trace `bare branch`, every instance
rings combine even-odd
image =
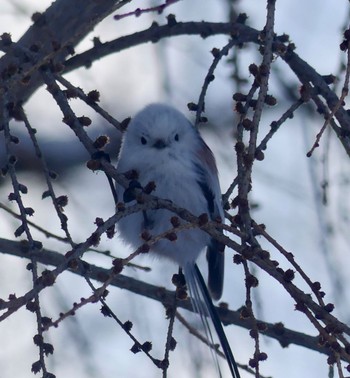
[[[114,1],[116,0],[108,0],[101,2],[97,2],[94,0],[77,0],[72,7],[71,0],[57,0],[42,14],[36,14],[34,17],[34,23],[17,43],[12,44],[6,48],[7,53],[0,60],[0,70],[3,76],[8,72],[6,79],[8,88],[11,88],[11,101],[24,103],[42,83],[41,75],[36,71],[39,67],[50,60],[57,62],[61,62],[74,51],[74,47],[102,20],[112,12],[129,2],[131,0]],[[17,66],[17,71],[13,75],[13,67]],[[8,70],[12,67],[11,72]]]
[[[111,281],[109,285],[127,290],[131,292],[160,302],[166,307],[172,307],[174,299],[174,292],[118,273]],[[285,328],[281,322],[275,324],[259,321],[264,327],[263,334],[277,340],[284,347],[294,344],[326,354],[328,354],[328,350],[324,347],[320,346],[318,337],[311,336]],[[216,307],[221,319],[226,326],[231,325],[236,325],[248,329],[252,329],[252,319],[243,318],[240,311],[233,311],[226,308]],[[110,270],[99,267],[92,264],[87,264],[88,269],[80,267],[73,269],[67,268],[71,273],[82,276],[86,276],[101,283],[105,282],[106,277],[110,277]],[[67,259],[61,254],[47,249],[44,249],[34,254],[39,263],[49,266],[59,267],[66,264]],[[25,245],[23,243],[0,238],[0,252],[6,254],[23,258],[29,258]],[[176,306],[190,311],[194,311],[189,300],[181,301],[177,300]]]

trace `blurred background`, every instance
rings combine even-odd
[[[312,106],[305,106],[286,122],[268,144],[264,160],[254,164],[251,200],[255,205],[254,220],[265,224],[269,233],[292,254],[313,281],[320,281],[326,294],[326,301],[336,304],[335,314],[345,323],[350,321],[349,286],[349,161],[340,144],[331,132],[325,132],[320,145],[311,158],[305,157],[324,122]],[[119,121],[134,114],[148,103],[158,101],[172,104],[193,121],[194,115],[187,110],[187,102],[197,102],[207,72],[213,58],[210,50],[225,46],[228,36],[216,36],[203,39],[195,35],[162,39],[158,44],[144,44],[101,59],[88,69],[82,68],[66,75],[67,79],[87,92],[96,88],[101,94],[100,105]],[[94,221],[97,216],[106,219],[114,213],[113,199],[104,175],[86,170],[87,153],[69,128],[62,121],[62,114],[49,93],[41,86],[24,107],[31,123],[38,131],[37,136],[49,167],[60,175],[54,184],[57,195],[68,195],[69,203],[65,209],[73,239],[77,243],[85,240],[95,228]],[[132,342],[112,320],[101,315],[98,304],[89,304],[46,334],[47,341],[53,343],[56,352],[46,360],[49,368],[58,377],[111,377],[140,378],[157,377],[161,374],[144,354],[131,354]],[[277,2],[275,30],[277,34],[287,33],[295,44],[297,54],[323,75],[339,74],[338,95],[342,85],[345,56],[339,49],[343,32],[349,23],[349,1],[306,1],[281,0]],[[219,168],[222,191],[226,191],[236,174],[234,138],[237,121],[232,96],[237,90],[247,93],[253,80],[248,71],[249,64],[262,62],[256,45],[250,44],[241,49],[234,48],[220,63],[207,93],[205,117],[210,121],[201,127],[202,135],[215,154]],[[94,36],[104,42],[148,28],[154,20],[163,25],[169,13],[175,14],[178,21],[198,21],[227,22],[232,11],[248,14],[247,25],[259,30],[265,26],[266,2],[251,0],[205,0],[183,0],[165,9],[164,14],[149,13],[116,21],[110,15],[76,47],[76,54],[92,47]],[[31,364],[39,358],[32,339],[35,332],[34,314],[22,309],[0,324],[0,364],[1,378],[31,376]],[[163,305],[112,287],[107,302],[123,321],[130,320],[134,323],[133,331],[139,339],[153,341],[153,356],[162,359],[168,324]],[[63,235],[49,199],[40,199],[46,186],[32,146],[21,122],[12,121],[11,128],[21,141],[16,148],[19,159],[17,166],[19,179],[29,187],[24,204],[35,209],[33,222],[56,234]],[[263,376],[291,378],[296,377],[327,377],[329,368],[325,356],[295,345],[284,349],[274,340],[261,336],[261,350],[268,354],[268,359],[260,365]],[[254,307],[257,318],[273,323],[282,321],[288,328],[312,335],[318,334],[302,313],[294,311],[294,303],[281,286],[265,274],[253,269],[261,284],[254,291]],[[174,336],[178,342],[176,350],[171,353],[169,377],[214,377],[215,371],[209,352],[180,325],[176,323]],[[282,60],[278,59],[273,66],[269,90],[278,100],[277,106],[265,109],[260,127],[259,140],[269,131],[271,122],[278,119],[288,108],[296,97],[300,86],[296,77]],[[55,285],[42,293],[42,314],[56,319],[59,313],[69,310],[74,302],[92,293],[84,280],[67,272],[62,274]],[[2,0],[0,4],[0,33],[10,32],[14,41],[18,40],[31,24],[31,15],[36,11],[45,11],[51,1]],[[1,253],[0,274],[0,298],[7,298],[10,293],[24,294],[31,286],[31,275],[26,269],[27,262]],[[235,310],[241,307],[246,299],[243,267],[232,264],[232,251],[228,250],[224,294],[222,300]],[[152,268],[151,272],[128,268],[124,273],[154,284],[171,288],[171,276],[178,269],[167,262],[155,260],[146,255],[135,262]],[[116,159],[121,134],[79,100],[71,100],[70,104],[77,114],[90,117],[93,121],[87,132],[93,137],[106,133],[111,139],[109,149],[112,159]],[[246,365],[254,352],[254,343],[247,331],[230,325],[226,331],[237,361]],[[21,223],[0,207],[0,237],[14,239],[14,231]],[[116,238],[110,240],[103,236],[98,249],[123,258],[132,252]],[[15,204],[8,201],[8,194],[12,191],[10,179],[0,177],[0,203],[17,212]],[[52,238],[46,239],[34,229],[33,234],[46,248],[65,253],[70,247]],[[97,265],[110,267],[111,259],[99,253],[89,252],[83,258]],[[160,4],[154,1],[132,1],[117,13],[123,13]],[[240,76],[247,80],[238,85],[232,78],[234,72],[233,57]],[[5,150],[2,142],[0,146],[0,161],[4,162]],[[280,261],[280,255],[268,246],[270,254]],[[196,318],[182,311],[185,316],[196,322]],[[230,374],[223,363],[224,377]],[[242,371],[242,378],[252,376]]]

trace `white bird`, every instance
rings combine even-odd
[[[161,198],[170,200],[176,205],[186,209],[196,216],[206,213],[210,220],[225,220],[221,200],[221,193],[215,159],[210,149],[201,137],[198,131],[187,119],[184,115],[172,107],[164,104],[151,104],[138,113],[131,121],[123,135],[121,148],[118,156],[117,169],[118,173],[136,171],[138,182],[144,187],[151,182],[155,182],[155,189],[151,194]],[[198,228],[178,231],[176,241],[161,239],[151,246],[151,251],[162,257],[170,259],[179,265],[183,270],[194,308],[200,314],[208,341],[213,340],[206,316],[210,316],[219,335],[225,353],[233,376],[240,377],[228,343],[198,267],[195,262],[202,251],[207,247],[208,275],[208,285],[211,296],[216,300],[222,296],[224,271],[224,254],[220,243]],[[141,234],[146,230],[154,237],[172,228],[170,220],[175,214],[165,209],[156,209],[131,214],[118,221],[120,236],[135,249],[144,243]],[[119,200],[123,198],[126,189],[117,184],[116,188]]]

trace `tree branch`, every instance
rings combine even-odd
[[[303,333],[294,331],[284,327],[282,323],[276,323],[276,324],[259,321],[258,322],[264,326],[262,333],[267,336],[278,341],[282,347],[286,347],[292,344],[301,346],[324,354],[328,354],[328,350],[324,347],[320,346],[318,337],[314,337]],[[127,290],[131,292],[157,301],[167,307],[174,305],[174,292],[122,274],[119,274],[114,277],[110,284],[112,286]],[[61,254],[52,250],[43,249],[39,252],[34,252],[29,255],[23,243],[6,239],[0,238],[0,253],[28,259],[33,255],[38,263],[51,266],[58,267],[66,263],[67,259]],[[241,311],[234,311],[220,307],[216,308],[224,325],[235,325],[247,329],[251,329],[253,320],[241,317]],[[80,267],[76,269],[68,269],[70,272],[83,277],[88,276],[89,278],[103,283],[110,274],[110,270],[102,268],[92,264],[78,264],[87,266],[87,270]],[[177,307],[185,309],[189,311],[194,311],[189,300],[177,301]]]
[[[94,61],[102,58],[108,55],[146,43],[150,42],[155,43],[164,38],[187,35],[200,36],[203,38],[220,34],[225,34],[235,36],[237,44],[249,42],[253,42],[258,43],[259,31],[239,23],[218,23],[201,21],[203,22],[177,22],[174,24],[169,24],[160,26],[155,22],[148,29],[115,39],[111,41],[99,44],[88,50],[69,59],[65,63],[65,73],[76,69],[83,66],[89,67]]]
[[[131,0],[123,0],[119,1],[111,0],[98,1],[94,0],[75,0],[73,4],[71,0],[57,0],[41,15],[35,14],[33,24],[17,43],[13,43],[6,49],[6,53],[0,60],[0,72],[3,79],[6,79],[7,83],[6,87],[11,90],[11,101],[24,103],[42,83],[42,79],[37,71],[38,67],[50,60],[61,62],[74,51],[74,47],[102,20],[112,12],[129,2]]]
[[[237,45],[251,42],[257,44],[261,44],[260,33],[259,31],[243,24],[237,22],[231,23],[214,23],[201,21],[203,22],[178,22],[171,24],[160,26],[155,23],[148,29],[126,36],[121,37],[112,41],[100,44],[84,52],[69,59],[65,63],[65,73],[83,66],[89,67],[94,61],[110,54],[124,50],[141,44],[150,42],[155,43],[161,39],[171,37],[183,35],[198,35],[204,38],[219,34],[227,34],[235,37]],[[324,97],[331,111],[335,110],[339,103],[339,99],[333,90],[330,89],[322,75],[296,54],[292,47],[290,48],[280,41],[276,35],[273,42],[273,49],[289,66],[296,75],[302,84],[309,85],[311,82],[321,96]],[[335,113],[337,119],[345,133],[344,135],[336,134],[350,157],[350,139],[348,135],[350,132],[350,117],[342,105]]]

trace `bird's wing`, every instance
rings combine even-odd
[[[218,179],[218,174],[214,157],[211,151],[204,141],[201,139],[201,144],[199,150],[197,151],[195,165],[198,176],[198,184],[208,204],[208,211],[211,219],[214,220],[220,218],[223,222],[224,218],[224,214],[222,206],[220,185]],[[223,289],[224,271],[224,245],[217,240],[212,238],[207,249],[208,273],[208,285],[210,293],[213,299],[217,300],[221,297]]]

